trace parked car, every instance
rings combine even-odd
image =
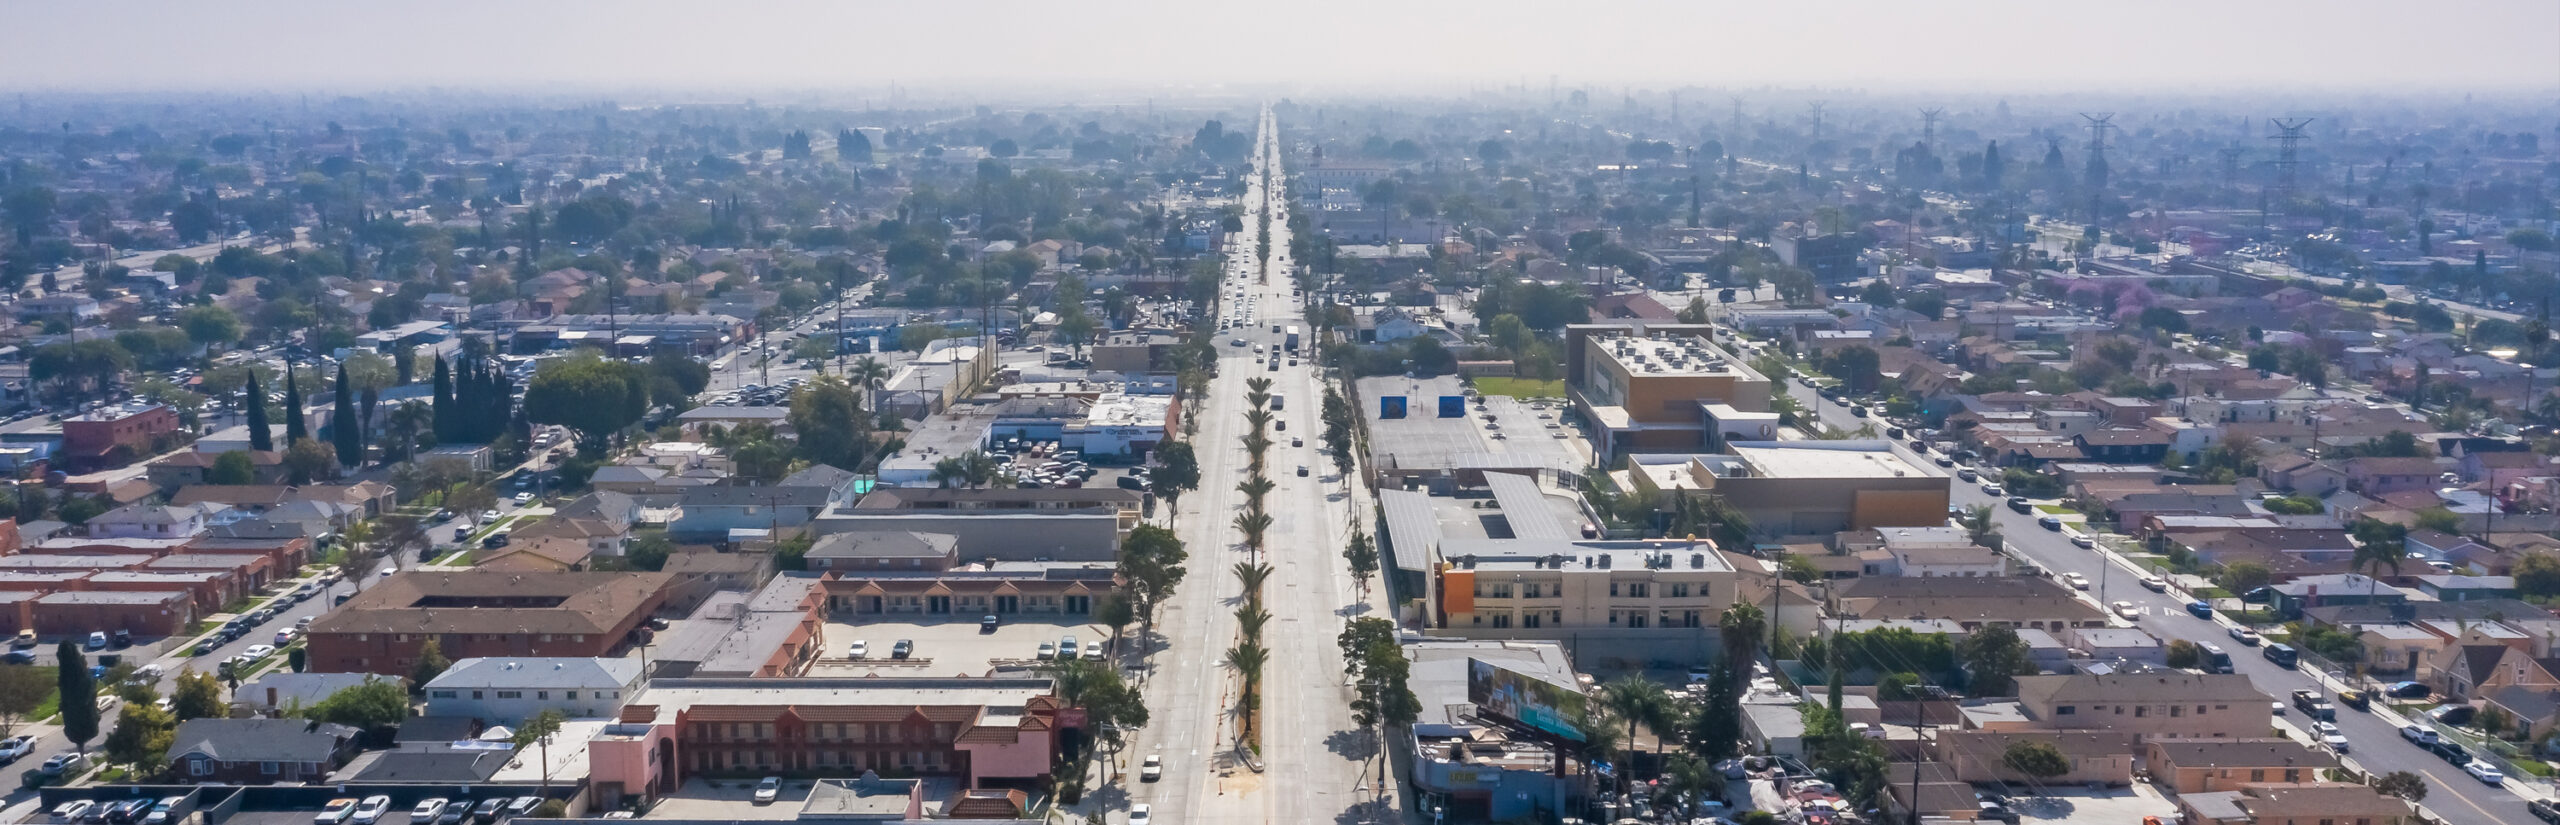
[[[410,812],[410,822],[416,824],[429,822],[441,813],[449,800],[443,798],[428,798],[417,803]]]
[[[2384,695],[2390,698],[2401,699],[2423,699],[2431,694],[2431,689],[2427,684],[2411,681],[2402,681],[2389,684],[2384,689]]]
[[[2132,601],[2117,600],[2110,605],[2111,612],[2120,618],[2130,622],[2137,620],[2140,614],[2140,610]]]
[[[2256,632],[2248,628],[2235,626],[2229,630],[2228,634],[2233,639],[2247,646],[2254,646],[2261,643],[2262,637]]]
[[[781,778],[777,776],[767,776],[757,783],[753,791],[753,801],[758,804],[769,804],[778,800],[781,787]]]
[[[2527,806],[2528,812],[2541,821],[2560,825],[2560,806],[2545,800],[2536,799],[2529,801]]]
[[[2164,578],[2157,576],[2147,576],[2140,580],[2141,586],[2154,592],[2165,592],[2169,585]]]
[[[53,808],[51,814],[55,821],[65,823],[78,822],[86,813],[89,809],[97,805],[93,801],[84,799],[65,802]]]
[[[447,804],[434,821],[435,825],[461,825],[468,820],[472,812],[473,804],[470,800],[457,800]],[[410,825],[425,825],[424,822],[413,821]]]
[[[0,765],[12,763],[25,756],[32,751],[34,739],[31,735],[18,735],[0,741]]]
[[[1050,660],[1056,658],[1057,651],[1054,643],[1046,641],[1042,641],[1038,646],[1036,654],[1036,658],[1040,660]]]
[[[2443,724],[2459,726],[2469,724],[2477,712],[2471,705],[2445,705],[2428,712],[2430,717]]]
[[[90,650],[102,650],[108,646],[108,635],[102,631],[97,631],[89,634],[86,640],[85,649]]]
[[[848,659],[859,660],[867,657],[867,642],[861,640],[857,640],[850,643],[848,650]]]
[[[2213,616],[2213,611],[2210,602],[2200,600],[2187,603],[2185,608],[2190,614],[2202,619],[2210,620]]]
[[[894,659],[905,659],[910,657],[914,649],[914,644],[911,640],[901,639],[894,643],[891,654]]]
[[[2085,575],[2075,572],[2065,574],[2064,579],[2073,589],[2086,591],[2092,587],[2091,582]]]
[[[376,825],[384,815],[389,812],[392,802],[388,795],[375,795],[364,798],[358,805],[351,820],[357,825]]]
[[[511,800],[506,808],[506,814],[511,817],[528,815],[542,803],[544,797],[536,796],[519,796]]]
[[[1142,782],[1155,782],[1161,779],[1163,771],[1163,762],[1160,754],[1150,754],[1142,761],[1141,778]]]
[[[509,800],[503,797],[484,799],[472,809],[472,820],[479,825],[488,825],[495,822],[504,810]]]
[[[2502,771],[2486,762],[2474,759],[2465,765],[2464,770],[2478,780],[2489,785],[2502,785],[2504,777]]]
[[[2433,730],[2414,723],[2400,725],[2399,729],[2400,735],[2409,742],[2423,746],[2433,746],[2439,739],[2439,735]]]
[[[1127,820],[1127,825],[1152,825],[1151,808],[1147,803],[1133,803],[1130,808]]]
[[[2039,526],[2049,531],[2059,532],[2062,530],[2063,524],[2060,518],[2055,516],[2043,516],[2038,521]]]
[[[2429,746],[2430,750],[2450,764],[2463,765],[2471,761],[2471,757],[2467,750],[2458,743],[2450,739],[2440,737],[2436,742]]]
[[[350,820],[359,804],[359,800],[354,798],[339,798],[328,801],[315,818],[316,825],[342,825]]]
[[[996,631],[1000,627],[1001,621],[999,617],[994,615],[986,615],[981,618],[980,623],[980,633],[991,633]]]

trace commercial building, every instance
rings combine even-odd
[[[1640,493],[1718,496],[1748,519],[1755,533],[1763,536],[1824,535],[1847,530],[1943,526],[1950,501],[1950,479],[1915,468],[1880,440],[1834,441],[1732,441],[1723,454],[1632,455],[1626,460],[1631,482]]]
[[[620,655],[665,597],[670,577],[662,573],[514,573],[463,571],[412,571],[378,581],[337,609],[321,617],[308,630],[309,670],[317,672],[370,672],[402,676],[410,672],[426,639],[437,638],[443,655],[457,659],[480,657],[606,657]]]
[[[61,421],[62,445],[60,452],[67,469],[76,472],[118,467],[163,451],[172,445],[182,427],[176,411],[167,405],[134,400],[122,405],[103,407]]]
[[[949,779],[967,788],[1034,788],[1046,779],[1062,732],[1083,727],[1083,711],[1062,707],[1048,678],[873,678],[655,679],[623,708],[620,718],[588,742],[589,776],[599,806],[618,807],[628,798],[652,799],[671,792],[691,777],[749,778],[772,774],[859,774],[865,771]]]
[[[1837,283],[1856,279],[1866,274],[1859,266],[1859,257],[1865,248],[1864,240],[1855,234],[1805,235],[1781,232],[1770,237],[1770,247],[1782,263],[1810,271],[1819,282]]]
[[[1565,795],[1583,779],[1556,775],[1561,757],[1551,736],[1482,714],[1469,698],[1470,661],[1480,661],[1569,690],[1578,682],[1565,649],[1553,642],[1462,641],[1425,639],[1403,646],[1411,667],[1408,684],[1423,710],[1411,727],[1410,749],[1413,783],[1418,790],[1446,800],[1443,806],[1451,821],[1517,821],[1567,809]]]
[[[1567,379],[1572,405],[1592,427],[1595,454],[1605,456],[1642,452],[1696,452],[1707,443],[1707,424],[1702,405],[1716,403],[1740,412],[1766,412],[1771,399],[1770,381],[1710,341],[1713,326],[1629,323],[1617,325],[1573,325],[1566,328]]]
[[[698,356],[710,356],[727,344],[743,341],[757,334],[754,322],[733,316],[717,314],[663,314],[655,315],[559,315],[518,328],[510,340],[509,351],[520,354],[534,354],[552,350],[588,346],[608,348],[617,356],[645,356],[662,349],[672,349]]]

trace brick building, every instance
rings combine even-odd
[[[382,580],[309,627],[309,664],[312,672],[372,672],[390,675],[407,675],[427,638],[437,638],[443,655],[454,660],[476,657],[608,657],[620,655],[666,598],[671,577],[662,573],[536,573],[413,571]]]
[[[62,455],[68,468],[75,472],[118,467],[157,453],[166,446],[166,440],[182,428],[176,410],[166,405],[137,402],[114,407],[106,407],[62,421]]]

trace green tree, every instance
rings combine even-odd
[[[1368,590],[1370,577],[1381,569],[1381,558],[1375,546],[1366,532],[1355,525],[1351,538],[1342,554],[1364,595]]]
[[[2272,571],[2263,564],[2255,562],[2240,561],[2226,564],[2217,579],[2218,585],[2234,594],[2243,594],[2272,583]]]
[[[1738,754],[1743,733],[1737,684],[1746,678],[1748,671],[1738,671],[1729,659],[1715,663],[1707,686],[1707,695],[1690,720],[1691,724],[1686,732],[1686,744],[1689,749],[1711,762],[1720,762]]]
[[[1094,620],[1113,629],[1111,648],[1116,655],[1120,641],[1125,637],[1125,628],[1136,621],[1136,606],[1130,595],[1123,590],[1116,589],[1106,592],[1094,600],[1091,615]]]
[[[54,695],[57,689],[55,674],[43,668],[29,667],[0,667],[0,737],[14,735],[19,725]]]
[[[1201,474],[1194,450],[1187,442],[1175,441],[1158,446],[1154,457],[1156,465],[1149,478],[1149,487],[1158,497],[1165,500],[1169,513],[1176,510],[1179,497],[1186,492],[1197,490],[1201,482]]]
[[[1365,728],[1381,725],[1400,726],[1412,723],[1420,713],[1420,701],[1409,689],[1410,665],[1404,654],[1393,622],[1376,616],[1353,619],[1338,636],[1338,645],[1342,651],[1346,672],[1354,686],[1353,710],[1355,722]]]
[[[2201,652],[2196,644],[2188,640],[2179,639],[2170,641],[2167,649],[2164,663],[2170,668],[2183,669],[2199,667]]]
[[[2428,784],[2422,776],[2409,771],[2391,771],[2374,779],[2373,788],[2379,793],[2403,799],[2412,803],[2422,802],[2428,793]]]
[[[422,644],[418,658],[412,668],[409,676],[410,684],[420,690],[448,669],[452,664],[441,649],[440,641],[433,635],[426,637]]]
[[[57,647],[57,672],[60,720],[64,735],[85,755],[87,743],[98,735],[100,722],[96,688],[85,657],[72,641],[65,639]]]
[[[859,472],[867,461],[871,446],[870,417],[863,412],[855,389],[842,378],[822,375],[794,390],[788,419],[796,435],[798,455],[809,462]]]
[[[337,466],[336,450],[329,445],[309,438],[301,438],[290,442],[283,459],[283,464],[288,473],[289,483],[297,486],[310,484],[316,479],[325,479],[332,476]]]
[[[172,716],[179,722],[197,718],[218,717],[226,715],[221,682],[213,674],[186,668],[176,676],[172,699]]]
[[[188,307],[177,314],[178,325],[193,343],[210,347],[226,346],[241,339],[243,324],[229,309],[216,305],[207,304]]]
[[[246,485],[255,482],[255,470],[253,461],[248,452],[234,450],[221,453],[215,459],[206,476],[206,483],[213,485]]]
[[[1971,676],[1969,692],[1977,696],[2005,696],[2016,692],[2014,677],[2034,673],[2038,670],[2030,658],[2026,643],[2008,625],[1994,624],[1983,628],[1967,639],[1963,647],[1964,664]]]
[[[2012,742],[2004,749],[2001,759],[2003,766],[2018,773],[2040,780],[2048,780],[2071,772],[2071,762],[2054,743],[2044,740],[2018,740]]]
[[[600,455],[612,435],[639,421],[648,410],[650,380],[635,364],[603,359],[588,351],[577,355],[549,360],[538,370],[527,386],[523,406],[527,419],[535,423],[566,426],[579,434],[582,451]]]
[[[653,531],[635,537],[626,551],[626,557],[633,569],[648,571],[657,571],[662,569],[674,550],[674,543],[662,532]]]
[[[102,750],[111,762],[145,768],[157,767],[164,761],[166,751],[170,746],[176,724],[169,713],[150,703],[126,703],[122,708],[115,728],[102,744]]]
[[[305,718],[348,726],[367,731],[389,728],[408,718],[411,709],[409,693],[396,678],[370,679],[361,684],[339,690],[303,711]]]
[[[2560,594],[2560,556],[2549,553],[2536,552],[2522,555],[2512,565],[2512,574],[2519,592],[2528,595],[2547,597]]]
[[[1640,675],[1628,675],[1602,684],[1596,700],[1626,724],[1625,749],[1631,756],[1636,746],[1636,727],[1640,722],[1656,733],[1656,742],[1674,713],[1668,694],[1660,684]],[[1631,779],[1632,771],[1619,771],[1620,791],[1625,792]],[[1634,764],[1631,757],[1627,764]]]
[[[1172,596],[1185,574],[1184,562],[1188,556],[1180,539],[1169,528],[1143,524],[1133,529],[1123,544],[1117,570],[1138,600],[1138,610],[1142,624],[1151,630],[1155,609]]]

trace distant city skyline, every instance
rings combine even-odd
[[[2560,4],[2544,0],[2456,0],[2418,5],[2370,0],[2084,4],[2000,0],[1944,5],[1896,2],[1445,4],[1318,1],[1273,6],[1156,1],[1060,4],[974,0],[922,3],[536,1],[379,4],[282,0],[72,3],[43,0],[0,6],[0,72],[14,91],[387,91],[433,87],[502,90],[836,90],[1103,86],[1201,90],[1450,92],[1511,86],[1636,88],[1781,86],[1891,91],[2232,93],[2253,91],[2546,93],[2560,88]]]

